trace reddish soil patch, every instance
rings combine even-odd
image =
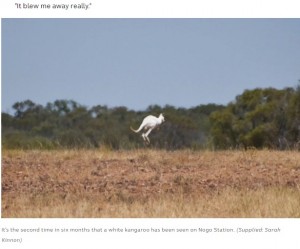
[[[80,151],[66,152],[27,152],[3,153],[2,164],[2,201],[19,196],[34,195],[53,193],[63,196],[70,194],[80,194],[84,196],[97,193],[109,200],[115,197],[130,199],[146,199],[154,197],[161,193],[170,194],[182,193],[188,195],[201,194],[205,193],[209,194],[218,192],[228,188],[255,190],[261,188],[278,186],[283,187],[300,188],[300,153],[296,152],[237,152],[193,152],[185,151],[181,152],[147,151],[132,152],[110,152],[106,154],[99,152]]]

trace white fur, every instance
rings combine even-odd
[[[148,130],[144,133],[142,133],[142,136],[145,142],[146,142],[149,144],[150,144],[150,140],[148,136],[152,130],[160,126],[165,120],[163,116],[163,114],[160,114],[158,118],[152,115],[150,115],[144,118],[143,122],[137,130],[135,130],[131,127],[130,127],[132,131],[136,132],[137,133],[141,131],[143,129]]]

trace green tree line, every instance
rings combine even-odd
[[[186,148],[199,149],[203,148],[222,149],[247,147],[286,149],[299,148],[300,134],[300,86],[281,90],[272,88],[247,90],[226,106],[214,104],[201,105],[191,108],[178,108],[168,105],[163,107],[156,105],[149,106],[145,111],[128,110],[125,106],[110,108],[104,105],[99,105],[88,108],[72,100],[57,100],[44,106],[28,100],[15,103],[12,107],[14,111],[13,115],[2,112],[2,147],[12,149],[38,149],[83,148],[135,149],[145,147],[142,138],[130,130],[130,126],[138,128],[144,117],[150,114],[155,115],[164,114],[166,120],[158,131],[153,131],[150,136],[151,141],[150,148],[181,149]]]
[[[210,115],[211,131],[214,146],[222,149],[239,147],[246,148],[251,147],[260,148],[287,149],[300,148],[300,86],[294,88],[286,88],[282,90],[277,90],[273,88],[261,89],[247,90],[242,94],[236,97],[235,101],[229,104],[222,110],[214,112]]]

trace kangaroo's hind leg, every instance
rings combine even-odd
[[[146,145],[150,144],[150,140],[149,139],[146,135],[147,134],[143,133],[142,136],[143,139],[145,144],[148,144]]]
[[[147,142],[147,139],[145,133],[142,133],[142,137],[145,142]]]
[[[150,144],[150,140],[148,136],[149,136],[150,132],[154,129],[152,128],[151,128],[144,134],[143,138],[146,139],[148,144]]]

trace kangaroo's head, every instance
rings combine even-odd
[[[162,122],[166,121],[165,120],[165,119],[162,113],[159,115],[159,118],[161,121]]]

